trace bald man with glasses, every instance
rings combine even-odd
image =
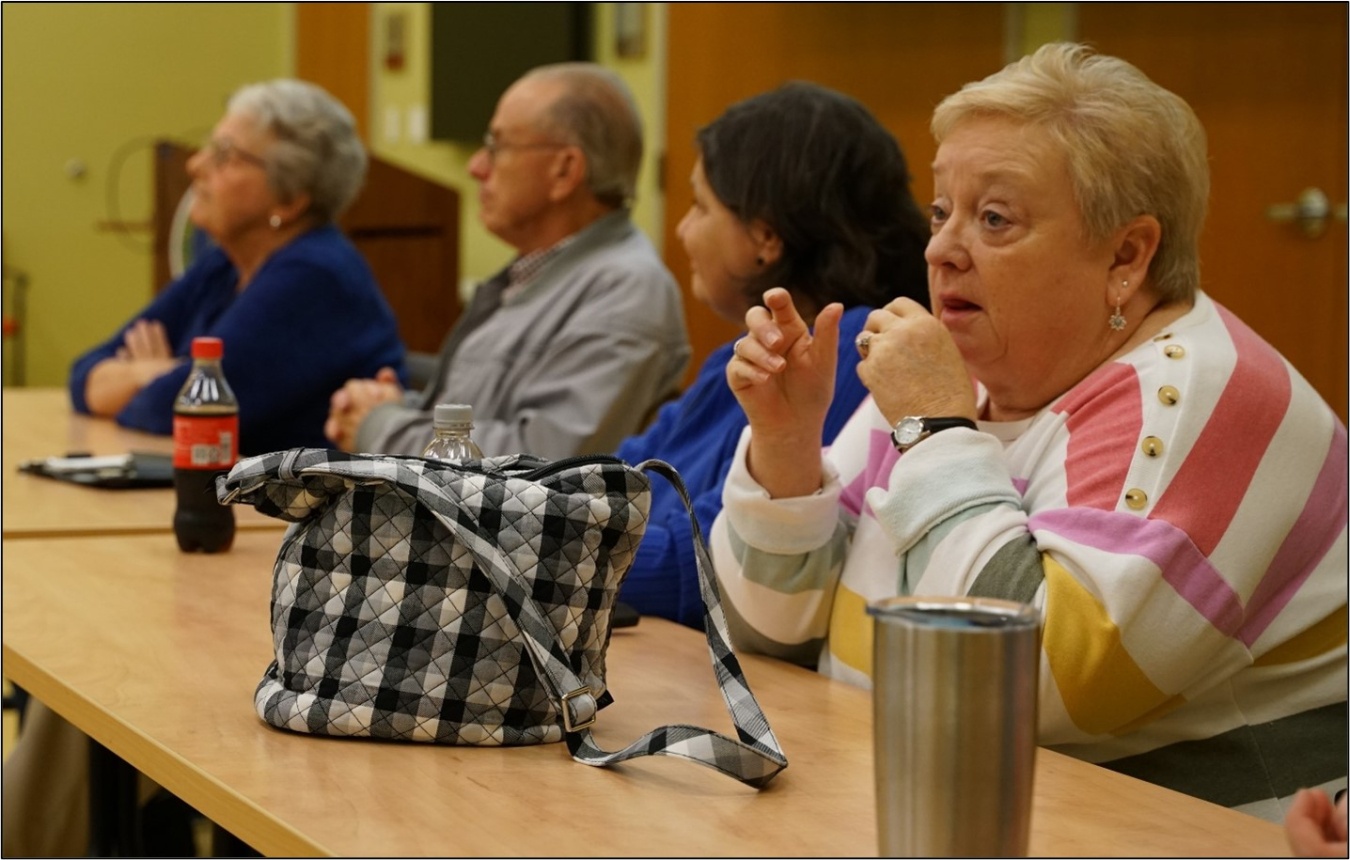
[[[678,287],[646,237],[631,221],[630,213],[642,151],[642,124],[630,93],[616,74],[594,64],[572,63],[535,68],[501,96],[482,145],[468,165],[478,185],[479,218],[487,229],[518,252],[513,262],[477,287],[472,302],[441,346],[433,376],[422,391],[403,391],[391,372],[349,382],[333,396],[325,434],[345,451],[418,455],[432,436],[432,411],[437,403],[467,403],[474,407],[474,438],[487,456],[524,452],[550,458],[614,450],[658,403],[676,390],[690,356]]]

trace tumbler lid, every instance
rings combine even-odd
[[[1006,629],[1040,625],[1040,615],[1035,607],[1017,602],[990,598],[954,597],[932,596],[928,597],[911,596],[881,599],[868,604],[866,611],[878,621],[971,629]]]

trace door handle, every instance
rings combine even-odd
[[[1265,211],[1266,218],[1271,221],[1282,223],[1287,222],[1295,222],[1304,236],[1311,239],[1319,238],[1325,231],[1328,219],[1332,218],[1344,224],[1347,219],[1347,208],[1345,202],[1333,206],[1325,193],[1318,188],[1312,187],[1303,191],[1293,203],[1284,203],[1268,206]]]

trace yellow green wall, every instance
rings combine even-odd
[[[28,306],[23,333],[27,385],[61,385],[72,359],[142,307],[152,295],[151,218],[151,141],[160,136],[197,140],[217,121],[227,95],[243,83],[294,74],[294,9],[291,3],[31,4],[3,4],[3,214],[5,265],[28,276]],[[372,58],[377,58],[387,15],[405,15],[407,60],[403,71],[389,72],[376,59],[371,74],[371,147],[378,155],[461,190],[462,274],[466,283],[489,275],[509,259],[511,250],[483,230],[476,219],[475,184],[466,172],[471,148],[438,142],[410,142],[407,135],[409,112],[429,105],[430,9],[427,3],[372,3]],[[648,143],[636,213],[637,221],[658,244],[662,233],[658,165],[664,134],[665,4],[647,5],[647,54],[637,59],[617,59],[614,48],[614,3],[596,4],[595,41],[598,59],[616,69],[631,85],[644,116]],[[73,179],[65,170],[72,161],[85,165],[84,175]],[[388,138],[390,112],[400,130],[397,140]],[[132,224],[127,233],[107,228],[113,220]],[[4,379],[10,382],[15,363],[9,362]]]
[[[227,95],[244,83],[293,74],[293,10],[291,4],[158,3],[154,4],[7,3],[2,6],[3,225],[5,265],[28,276],[28,308],[24,331],[28,385],[64,385],[69,362],[145,304],[152,294],[151,233],[145,228],[122,234],[98,225],[114,219],[144,225],[151,216],[152,140],[162,136],[202,137],[219,118]],[[72,160],[85,165],[85,175],[73,179],[66,171]]]
[[[456,187],[461,193],[461,276],[464,287],[493,273],[511,258],[510,248],[486,232],[476,218],[476,182],[468,175],[467,165],[476,148],[442,141],[414,141],[409,138],[410,113],[428,110],[430,102],[430,9],[428,3],[380,3],[372,5],[372,84],[371,149],[380,156],[420,174]],[[647,53],[639,59],[618,59],[614,47],[614,3],[597,3],[593,19],[596,60],[616,70],[631,87],[643,115],[647,144],[634,219],[658,246],[662,235],[662,203],[657,169],[664,140],[665,4],[647,4]],[[387,71],[379,61],[382,41],[390,16],[403,16],[407,35],[406,60],[401,71]]]

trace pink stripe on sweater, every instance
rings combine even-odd
[[[1329,450],[1310,497],[1248,603],[1249,618],[1238,633],[1240,640],[1250,647],[1294,596],[1346,527],[1347,519],[1347,429],[1337,421]]]
[[[1271,441],[1289,407],[1291,386],[1288,370],[1282,358],[1253,331],[1216,302],[1216,306],[1236,349],[1236,362],[1222,395],[1188,456],[1149,515],[1151,519],[1169,520],[1189,534],[1203,554],[1209,555],[1219,543],[1230,524]]]
[[[1131,365],[1114,363],[1099,369],[1054,407],[1054,411],[1065,414],[1069,438],[1065,467],[1068,504],[1113,511],[1122,496],[1124,482],[1134,453],[1134,440],[1139,438],[1142,421],[1142,411],[1136,371]]]
[[[1244,622],[1244,609],[1237,594],[1184,532],[1169,522],[1083,507],[1047,511],[1030,517],[1028,527],[1033,533],[1042,529],[1078,543],[1117,555],[1133,555],[1145,558],[1159,569],[1164,580],[1199,613],[1224,634],[1233,636]]]
[[[895,448],[888,432],[878,429],[872,429],[868,438],[869,446],[867,462],[862,471],[842,489],[840,503],[855,516],[861,515],[867,490],[876,487],[888,488],[891,470],[900,455]]]

